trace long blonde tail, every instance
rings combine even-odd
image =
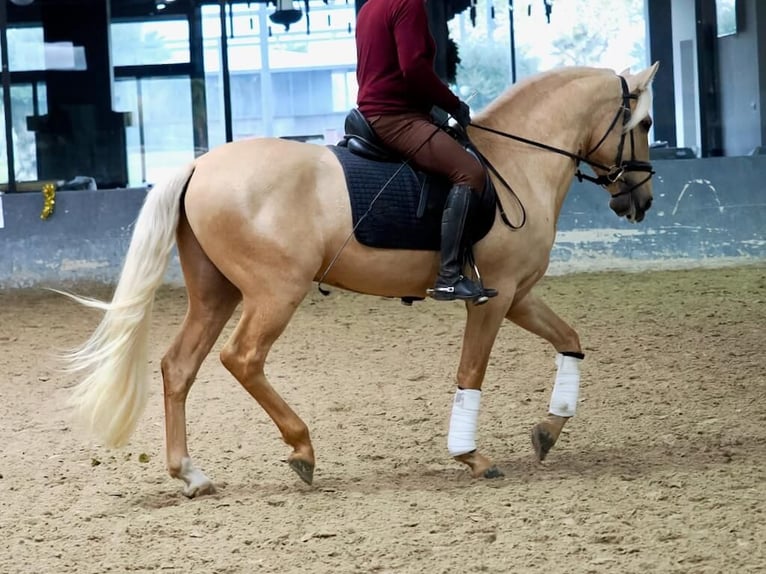
[[[70,370],[87,373],[86,377],[76,386],[71,399],[76,415],[90,432],[103,441],[106,446],[119,447],[128,441],[145,407],[148,396],[147,361],[149,333],[155,292],[162,282],[175,241],[175,234],[179,218],[181,196],[194,170],[194,163],[190,163],[164,184],[154,187],[147,195],[137,219],[121,274],[111,302],[103,302],[64,293],[84,305],[105,311],[104,317],[88,341],[66,357]]]

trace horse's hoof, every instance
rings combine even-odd
[[[469,466],[473,478],[497,478],[504,475],[488,458],[475,451],[473,451],[468,453],[454,457],[455,460]]]
[[[292,470],[296,472],[303,482],[309,485],[311,485],[313,481],[314,465],[302,459],[291,459],[288,463]]]
[[[207,495],[211,495],[216,493],[216,489],[212,482],[206,481],[195,484],[191,484],[185,487],[183,491],[184,496],[191,499],[200,496]]]
[[[556,442],[556,438],[541,424],[536,424],[531,431],[531,442],[537,458],[540,462],[544,461],[547,455]]]
[[[492,466],[484,471],[483,476],[486,479],[492,479],[504,477],[504,473],[499,469],[495,466]]]

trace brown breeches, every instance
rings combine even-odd
[[[461,146],[458,142],[432,122],[429,116],[418,113],[408,113],[393,115],[377,115],[367,119],[379,137],[388,148],[407,158],[411,166],[426,172],[441,175],[449,179],[453,185],[467,185],[475,192],[482,193],[485,183],[485,172],[478,160]]]

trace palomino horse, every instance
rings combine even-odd
[[[334,154],[327,147],[276,139],[253,139],[222,145],[185,166],[168,183],[150,190],[138,217],[122,272],[110,303],[78,298],[81,303],[106,311],[101,322],[88,341],[70,356],[72,367],[85,373],[72,398],[89,428],[109,446],[124,445],[134,429],[148,396],[147,359],[151,313],[155,291],[162,282],[175,239],[188,293],[188,309],[182,327],[161,362],[164,393],[168,474],[185,482],[184,494],[191,497],[215,490],[210,479],[193,464],[187,449],[185,402],[199,368],[238,305],[243,303],[239,323],[219,356],[223,364],[271,417],[292,452],[287,462],[307,484],[312,482],[315,457],[307,426],[270,384],[263,371],[267,355],[314,281],[323,276],[323,282],[352,291],[386,297],[424,297],[439,267],[434,251],[371,249],[351,239],[352,221],[344,174]],[[559,212],[580,161],[590,164],[611,196],[610,208],[631,221],[641,221],[652,200],[648,138],[651,85],[657,64],[636,74],[589,68],[564,68],[540,74],[515,85],[475,117],[467,134],[492,167],[502,213],[518,223],[525,212],[527,224],[514,228],[503,221],[499,208],[491,231],[474,246],[475,259],[487,282],[500,294],[482,306],[469,303],[448,444],[450,454],[468,466],[475,477],[501,474],[474,445],[478,398],[493,343],[505,318],[550,342],[560,359],[548,415],[532,429],[532,442],[539,460],[546,456],[576,406],[582,353],[578,333],[530,291],[547,270]]]

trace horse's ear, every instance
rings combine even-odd
[[[643,92],[645,90],[649,87],[655,76],[659,67],[659,60],[651,66],[634,75],[627,78],[631,93]]]

